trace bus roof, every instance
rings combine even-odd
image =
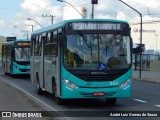
[[[96,22],[94,21],[99,22],[117,22],[129,24],[128,23],[127,21],[120,20],[106,19],[74,19],[72,20],[65,20],[61,22],[48,26],[34,31],[33,30],[32,35],[35,34],[41,33],[46,31],[51,30],[55,28],[57,28],[63,26],[67,23],[72,22]]]
[[[2,43],[3,45],[7,44],[5,45],[10,45],[15,43],[18,42],[30,42],[30,40],[22,39],[17,39],[13,41],[3,42]]]

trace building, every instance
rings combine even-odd
[[[144,20],[142,27],[142,43],[145,44],[145,49],[147,50],[152,49],[156,50],[160,50],[160,28],[159,30],[160,26],[160,23],[158,22],[145,22]],[[131,34],[133,41],[133,43],[140,43],[140,27],[139,20],[137,23],[137,21],[135,22],[131,21],[130,23],[131,29]]]

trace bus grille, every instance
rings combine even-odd
[[[31,70],[28,69],[18,69],[22,72],[27,72]]]
[[[75,75],[79,78],[80,78],[85,81],[96,81],[94,82],[99,81],[97,82],[102,81],[112,81],[120,77],[122,75],[91,75],[93,76],[89,75]]]

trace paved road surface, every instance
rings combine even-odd
[[[4,105],[4,110],[11,109],[9,110],[14,110],[14,107],[20,106],[17,108],[21,111],[21,107],[27,110],[39,110],[43,109],[48,111],[76,111],[87,112],[89,116],[93,116],[97,113],[93,111],[159,111],[160,113],[160,95],[158,91],[160,91],[160,84],[149,83],[138,81],[133,81],[133,93],[132,98],[118,99],[117,103],[115,106],[111,106],[107,105],[104,99],[99,99],[79,100],[67,100],[64,105],[60,106],[56,104],[54,100],[50,94],[46,94],[42,96],[37,96],[35,86],[31,84],[30,80],[26,78],[11,78],[2,74],[1,73],[0,78],[1,82],[7,86],[12,88],[6,88],[5,86],[5,89],[12,90],[14,87],[14,93],[15,91],[19,92],[14,96],[19,95],[22,97],[14,97],[13,102],[17,102],[19,104],[15,105],[8,106],[10,104],[5,100],[3,100],[3,104],[7,106],[6,108]],[[130,117],[126,119],[143,120],[156,120],[160,119],[160,118],[152,118],[154,117],[145,118],[133,117],[135,118]],[[62,114],[70,120],[70,119],[75,120],[79,120],[83,119],[80,117],[74,117],[68,118],[73,112],[67,113],[67,115],[63,112],[62,113]],[[106,120],[106,117],[98,117],[90,118],[86,117],[88,118],[83,118],[85,120],[85,119],[100,120],[98,119],[104,120],[102,119]],[[123,117],[117,118],[113,118],[107,117],[107,120],[115,120],[119,119],[123,120],[124,118]],[[13,94],[9,93],[7,95],[3,93],[4,97],[13,97]],[[34,108],[29,108],[28,105],[30,105]],[[16,101],[16,98],[20,99]],[[24,103],[20,101],[25,101]],[[2,91],[1,89],[0,94]],[[3,82],[5,81],[6,83]],[[13,88],[11,87],[14,86]]]

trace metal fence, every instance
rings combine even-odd
[[[160,55],[158,54],[142,54],[142,67],[141,65],[142,71],[159,70],[160,70]],[[132,64],[133,62],[132,67],[134,70],[139,70],[140,66],[140,55],[138,54],[133,54],[132,59]]]

